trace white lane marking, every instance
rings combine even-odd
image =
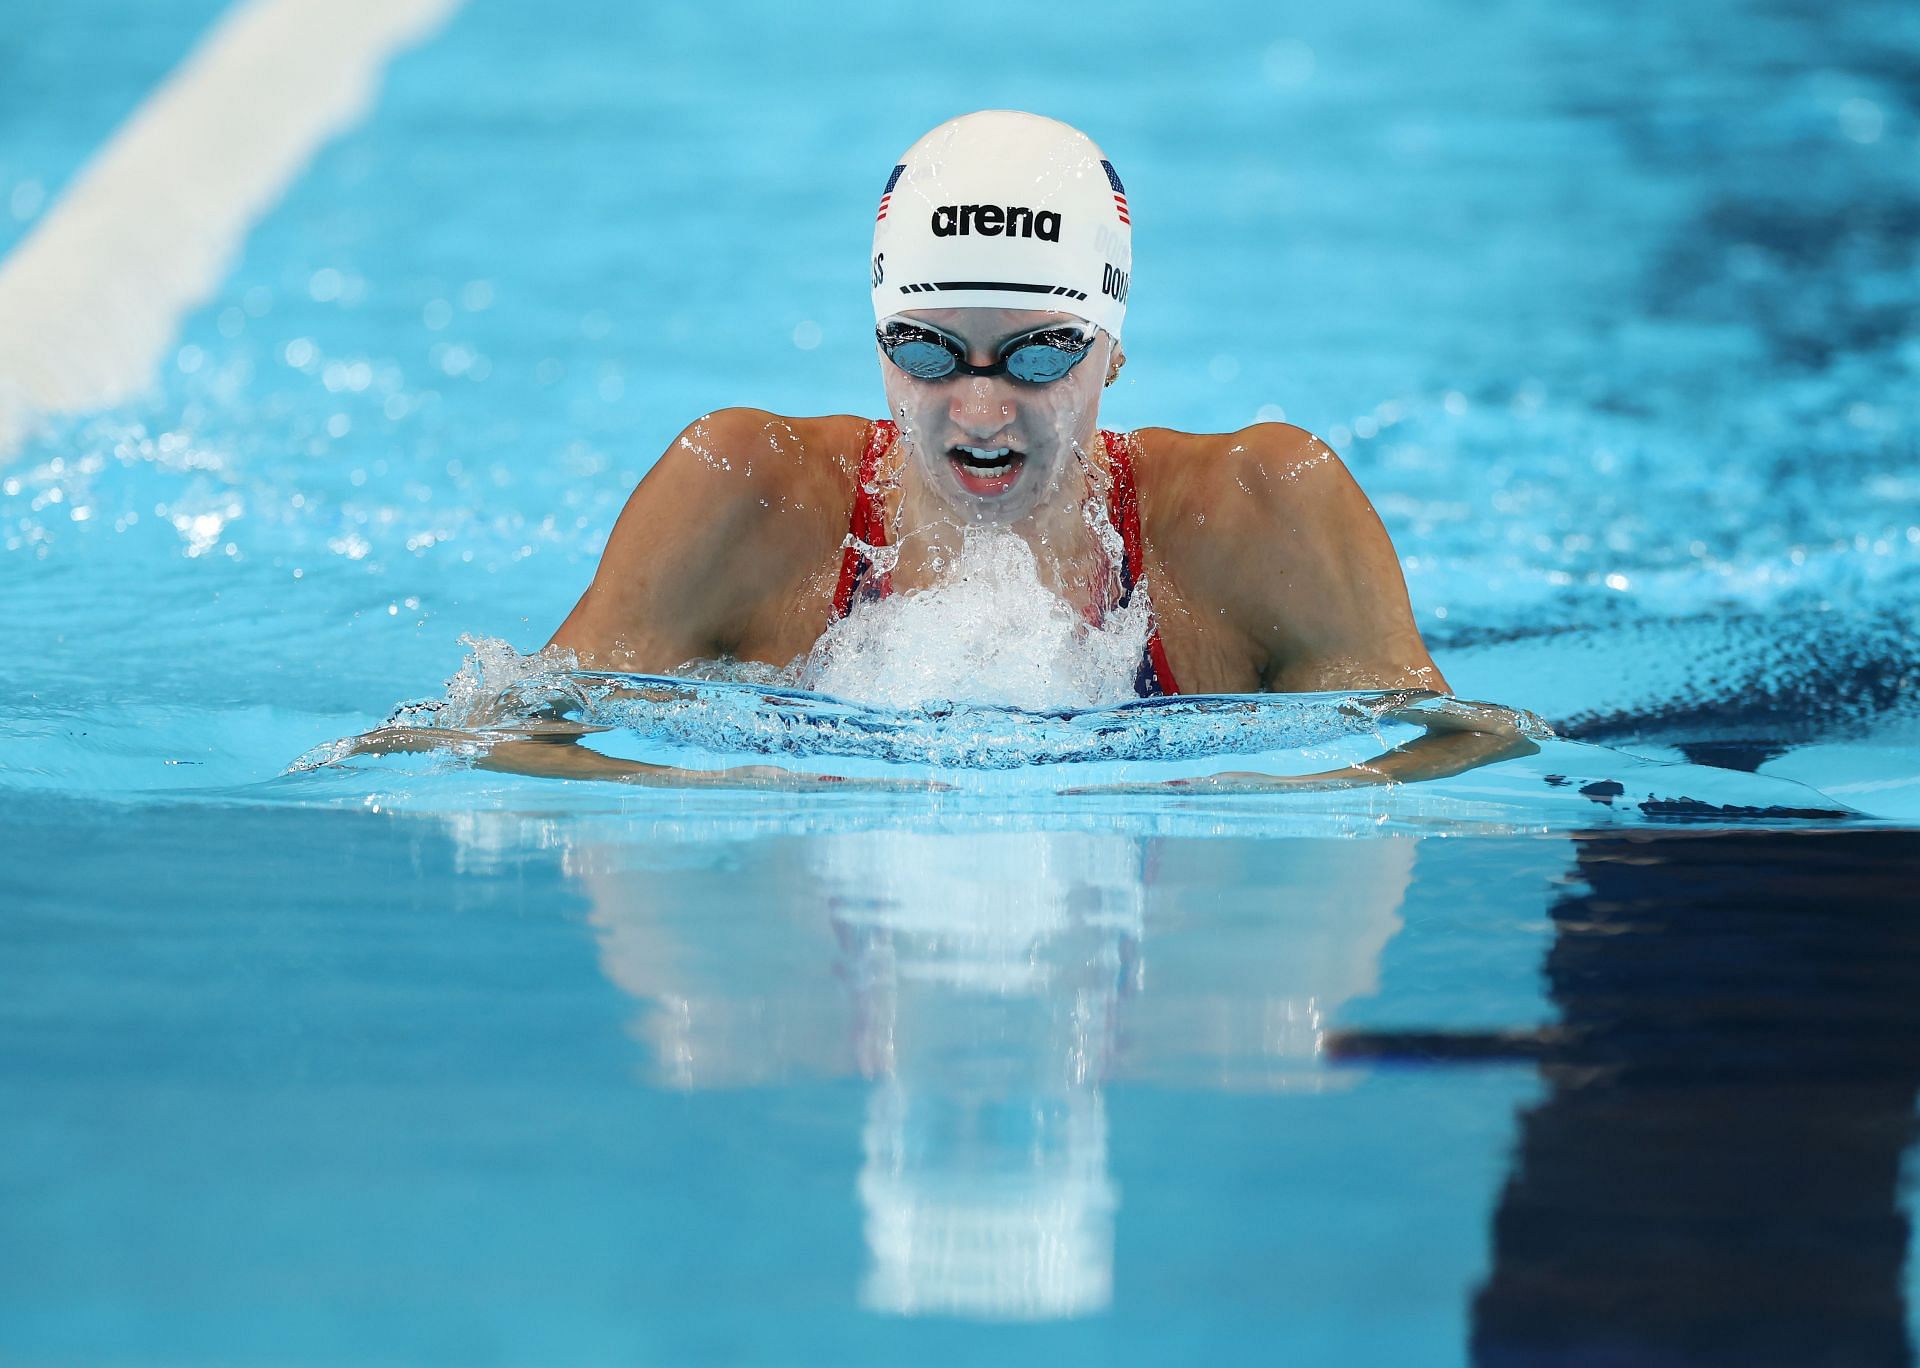
[[[322,143],[364,116],[386,61],[445,21],[461,0],[241,0],[123,124],[26,238],[0,264],[0,461],[16,451],[39,415],[80,413],[122,402],[152,383],[188,312],[206,300],[223,280],[252,225],[275,203]]]

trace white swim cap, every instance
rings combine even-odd
[[[1055,311],[1076,315],[1119,337],[1125,313],[1131,267],[1131,222],[1121,179],[1089,137],[1064,123],[1024,112],[982,111],[951,120],[918,139],[893,169],[881,198],[873,241],[872,292],[876,321],[913,309],[976,307]]]

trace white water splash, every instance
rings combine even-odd
[[[589,706],[589,693],[574,652],[553,646],[524,655],[503,639],[463,634],[458,641],[470,650],[440,699],[417,700],[399,705],[382,725],[464,729],[477,729],[507,723],[518,723],[583,711]]]
[[[800,669],[801,686],[837,697],[890,707],[912,707],[942,700],[987,703],[1033,710],[1104,706],[1135,698],[1134,682],[1150,629],[1151,610],[1144,592],[1136,592],[1127,607],[1109,610],[1100,626],[1089,624],[1070,604],[1043,584],[1033,550],[1019,537],[999,527],[968,528],[960,551],[940,584],[862,604],[822,635]]]

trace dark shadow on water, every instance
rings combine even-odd
[[[1492,1272],[1473,1305],[1473,1356],[1476,1364],[1892,1364],[1912,1361],[1903,1285],[1910,1224],[1900,1202],[1900,1173],[1920,1091],[1920,831],[1724,832],[1577,838],[1577,874],[1585,886],[1551,907],[1557,938],[1544,966],[1561,1025],[1541,1034],[1348,1036],[1336,1048],[1353,1058],[1537,1060],[1550,1095],[1523,1115],[1512,1172],[1493,1222]]]
[[[1754,773],[1764,764],[1792,749],[1790,743],[1769,738],[1758,739],[1705,741],[1680,744],[1678,748],[1688,763]]]

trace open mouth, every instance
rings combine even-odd
[[[1003,494],[1017,482],[1026,459],[1024,455],[1008,447],[978,447],[966,445],[956,445],[948,449],[947,457],[963,488],[974,495],[993,497]]]

